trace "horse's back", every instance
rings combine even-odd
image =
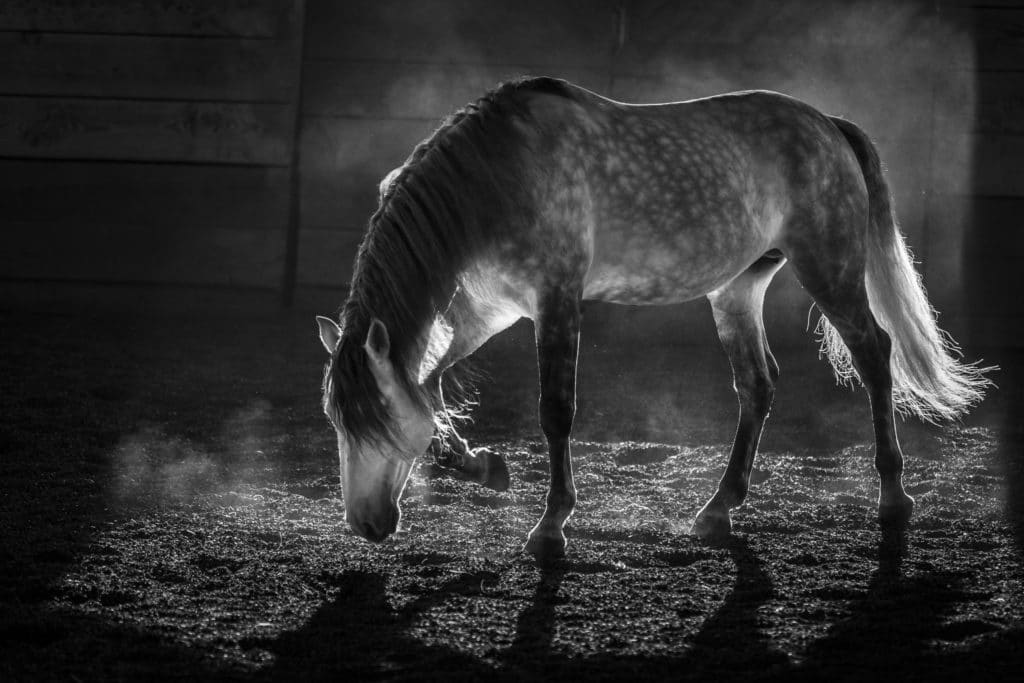
[[[846,177],[856,184],[856,160],[828,118],[805,103],[777,93],[754,91],[661,105],[631,105],[614,102],[580,89],[569,105],[576,136],[572,141],[573,169],[585,168],[590,258],[584,292],[585,297],[627,303],[670,303],[699,297],[725,284],[764,254],[785,242],[784,228],[795,211],[813,204],[828,192],[828,178]],[[568,185],[579,183],[579,173],[563,180]]]

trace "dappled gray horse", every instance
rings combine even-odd
[[[698,514],[692,530],[705,539],[730,532],[729,510],[744,501],[757,445],[779,372],[766,341],[762,317],[763,296],[773,276],[787,261],[824,315],[819,324],[823,347],[840,380],[860,379],[870,396],[880,479],[878,515],[882,522],[905,523],[914,505],[902,486],[903,460],[895,432],[894,407],[933,420],[954,418],[982,398],[984,369],[957,361],[955,344],[939,330],[893,216],[890,196],[874,146],[859,128],[782,94],[743,92],[672,104],[632,105],[620,104],[560,80],[541,78],[506,83],[451,117],[382,183],[380,202],[358,254],[350,292],[337,322],[320,316],[320,336],[331,357],[324,380],[324,407],[337,432],[347,521],[363,537],[378,542],[396,530],[400,516],[399,500],[415,458],[430,448],[462,473],[500,490],[509,483],[502,459],[467,447],[452,425],[463,409],[442,387],[442,377],[455,363],[523,316],[534,320],[540,379],[540,422],[550,450],[550,484],[543,516],[529,535],[526,550],[547,558],[565,553],[564,525],[576,503],[569,440],[575,409],[575,383],[582,299],[635,304],[669,304],[707,296],[733,369],[740,410],[734,446],[717,491]]]

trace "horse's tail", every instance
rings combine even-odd
[[[867,186],[870,220],[867,235],[867,257],[865,279],[870,308],[878,323],[889,333],[892,342],[891,365],[894,402],[899,413],[912,413],[929,422],[955,419],[982,399],[985,388],[993,384],[984,374],[992,369],[962,362],[959,347],[949,334],[939,328],[936,321],[936,312],[927,299],[920,276],[913,266],[912,256],[896,223],[889,188],[883,175],[880,161],[874,145],[860,128],[846,120],[830,117],[851,146],[858,160]],[[822,337],[822,354],[828,357],[840,382],[858,378],[848,351],[836,330],[823,315],[817,329]]]

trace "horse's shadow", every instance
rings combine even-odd
[[[505,671],[527,675],[539,669],[544,670],[549,669],[555,657],[551,649],[557,625],[556,606],[565,599],[561,594],[564,575],[572,566],[565,561],[540,565],[540,576],[529,606],[521,611],[517,618],[515,637],[511,646],[502,656]]]
[[[911,576],[904,574],[904,563],[909,549],[904,530],[883,529],[878,543],[877,568],[873,573],[864,596],[853,604],[850,614],[831,628],[825,637],[814,642],[807,650],[801,663],[794,668],[792,679],[813,680],[862,680],[866,678],[901,680],[964,680],[970,673],[984,670],[985,655],[981,652],[934,647],[935,642],[957,636],[957,622],[951,620],[956,604],[971,597],[965,587],[966,575],[944,570],[918,572]]]
[[[693,638],[694,645],[683,663],[690,675],[708,674],[720,678],[724,675],[756,671],[767,672],[785,665],[786,657],[775,649],[760,627],[758,615],[759,608],[774,596],[774,587],[761,559],[744,538],[734,536],[719,545],[727,550],[736,568],[735,584],[719,609],[705,620],[701,629]]]
[[[785,663],[785,657],[774,650],[758,625],[758,609],[774,594],[773,586],[761,560],[742,537],[733,537],[715,546],[727,550],[736,568],[736,582],[720,607],[704,621],[702,628],[692,639],[693,646],[684,657],[617,654],[571,657],[553,650],[552,644],[557,628],[556,605],[574,599],[563,587],[563,577],[574,570],[572,561],[543,566],[530,605],[519,613],[514,643],[503,655],[499,676],[517,680],[569,679],[607,680],[630,679],[640,676],[677,679],[682,678],[721,677],[730,673],[741,675],[746,671],[772,671]],[[637,634],[617,633],[621,642]]]
[[[491,667],[454,649],[425,645],[408,633],[410,628],[421,613],[457,594],[466,594],[467,586],[480,583],[481,578],[473,574],[465,574],[447,581],[434,591],[396,610],[387,602],[386,575],[359,570],[346,572],[336,578],[335,583],[340,590],[333,600],[326,604],[299,630],[285,634],[266,645],[277,656],[274,665],[262,672],[262,680],[301,680],[309,682],[324,680],[430,680],[440,678],[447,680],[477,680],[490,673]]]
[[[551,648],[557,628],[557,605],[572,599],[562,580],[574,568],[570,561],[542,565],[530,604],[518,613],[513,643],[500,655],[497,667],[452,648],[425,645],[408,631],[422,612],[465,592],[467,585],[479,583],[480,577],[468,574],[451,579],[432,592],[396,610],[386,598],[386,575],[363,571],[344,572],[335,580],[340,593],[301,628],[264,645],[275,655],[275,664],[262,673],[262,680],[332,680],[342,676],[356,680],[371,679],[520,680],[585,676],[604,680],[642,674],[669,676],[679,672],[679,665],[688,662],[691,673],[735,671],[777,663],[779,658],[757,626],[757,610],[772,594],[771,584],[760,560],[743,539],[733,538],[723,544],[737,566],[737,581],[718,611],[707,619],[684,663],[677,658],[604,655],[582,658],[569,657]]]
[[[670,678],[674,680],[858,680],[868,676],[949,680],[975,669],[1014,661],[1012,639],[1020,637],[1019,628],[976,648],[945,653],[932,647],[935,640],[949,637],[954,604],[969,597],[963,585],[966,577],[946,572],[923,572],[907,578],[902,572],[908,544],[902,531],[885,530],[878,543],[877,566],[863,596],[849,604],[849,612],[795,660],[778,649],[761,625],[760,611],[776,594],[764,561],[743,537],[733,537],[717,546],[726,550],[736,567],[736,581],[719,608],[704,620],[699,632],[689,637],[690,648],[681,656],[645,656],[614,653],[575,657],[553,647],[558,627],[557,606],[574,598],[562,579],[574,569],[571,561],[542,567],[530,602],[517,616],[514,642],[491,663],[449,647],[423,644],[409,630],[422,612],[461,593],[481,578],[470,573],[447,581],[434,591],[401,608],[391,609],[385,591],[385,575],[361,571],[344,573],[339,579],[340,595],[322,608],[303,628],[268,644],[278,660],[263,676],[271,680],[379,679],[398,680],[506,680]]]

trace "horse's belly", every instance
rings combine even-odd
[[[632,305],[680,303],[700,297],[728,283],[770,248],[771,235],[753,226],[740,223],[726,227],[666,229],[628,229],[623,226],[603,226],[614,229],[600,231],[596,236],[593,261],[584,282],[584,298]]]
[[[639,269],[620,264],[595,264],[591,269],[585,282],[583,295],[585,299],[632,305],[659,305],[685,302],[703,296],[725,284],[737,275],[736,268],[720,268],[697,271],[680,269],[675,272],[647,269]],[[652,255],[652,260],[658,260],[663,255]]]

